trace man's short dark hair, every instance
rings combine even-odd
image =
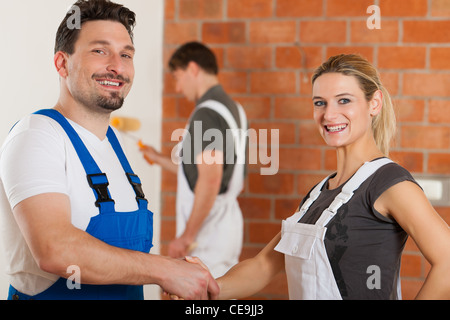
[[[104,20],[119,22],[126,28],[133,42],[133,31],[135,24],[135,13],[122,5],[114,3],[108,0],[79,0],[71,7],[73,8],[76,6],[80,13],[80,28],[82,24],[89,21]],[[54,52],[62,51],[68,53],[69,55],[74,53],[75,49],[75,44],[79,37],[80,29],[68,25],[68,21],[73,15],[72,11],[78,12],[75,10],[69,10],[60,25],[57,32]]]
[[[189,42],[179,47],[176,51],[172,56],[168,63],[170,71],[172,72],[178,69],[185,70],[190,62],[194,62],[200,66],[206,73],[217,75],[218,73],[218,67],[216,58],[213,52],[207,47],[201,43],[197,42]]]

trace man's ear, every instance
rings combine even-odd
[[[195,76],[197,76],[200,70],[200,68],[198,64],[196,62],[190,61],[187,66],[186,70],[190,73]]]
[[[369,103],[370,111],[370,115],[373,117],[377,115],[381,112],[383,105],[383,94],[381,90],[377,90],[373,95],[373,96],[370,102]]]
[[[68,70],[67,66],[68,60],[68,54],[64,52],[60,51],[58,51],[54,56],[54,64],[57,71],[60,76],[60,77],[65,78],[68,76]]]

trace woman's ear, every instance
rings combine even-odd
[[[60,76],[60,77],[65,78],[68,76],[68,69],[67,67],[68,57],[67,53],[60,51],[58,51],[54,56],[54,64],[57,71]]]
[[[377,90],[373,95],[373,96],[370,102],[369,101],[370,115],[373,117],[377,115],[381,112],[383,105],[383,94],[381,90]]]

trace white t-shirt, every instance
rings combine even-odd
[[[86,230],[91,218],[99,213],[98,209],[95,205],[95,195],[88,183],[85,171],[70,140],[61,126],[51,118],[41,115],[29,115],[14,126],[0,151],[0,232],[2,236],[3,251],[6,256],[6,271],[10,278],[10,283],[20,292],[30,295],[35,295],[45,290],[57,280],[58,276],[42,271],[35,262],[13,216],[12,208],[22,201],[33,196],[46,193],[62,193],[69,196],[71,205],[71,219],[74,226],[82,230]],[[69,120],[96,162],[102,172],[107,175],[111,197],[115,202],[116,211],[121,212],[137,211],[138,207],[135,194],[115,153],[107,138],[102,141],[86,129]]]

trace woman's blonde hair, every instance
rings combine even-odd
[[[396,120],[392,100],[386,88],[382,85],[378,71],[364,58],[355,54],[343,54],[331,57],[318,68],[315,71],[312,77],[312,85],[317,78],[326,73],[340,73],[349,76],[353,76],[357,79],[360,86],[365,95],[366,100],[370,101],[377,90],[381,90],[383,97],[383,103],[381,112],[372,119],[372,128],[375,141],[377,146],[383,154],[388,155],[391,141],[395,134],[396,128]]]

